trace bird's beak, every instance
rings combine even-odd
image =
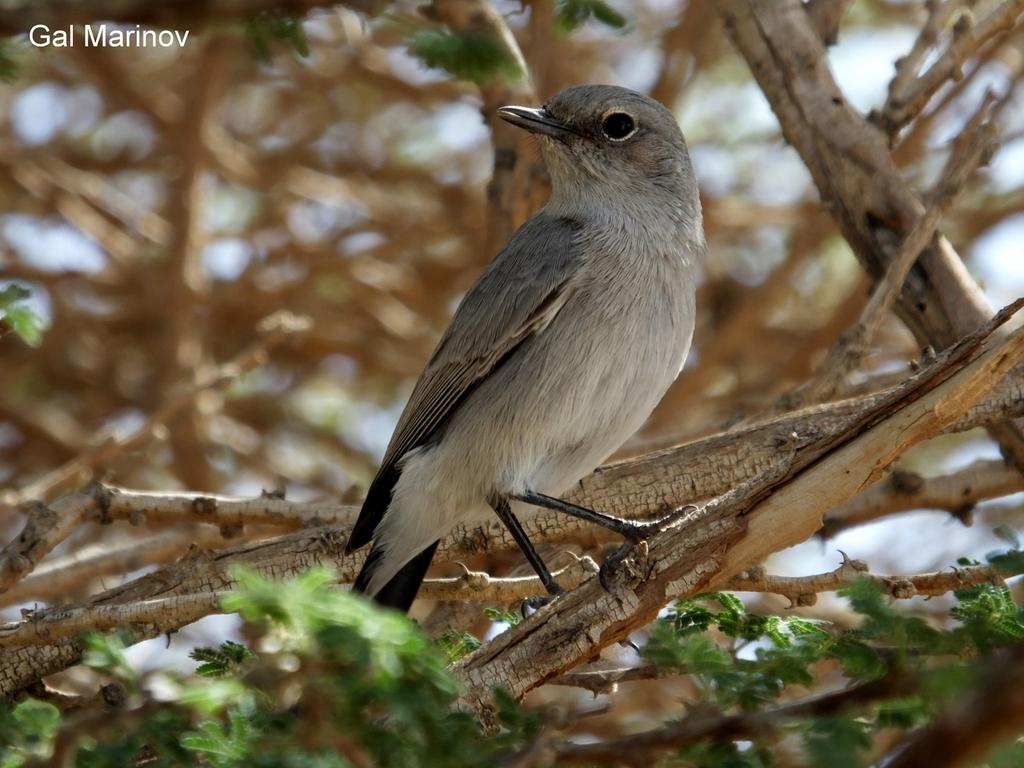
[[[497,111],[499,117],[515,126],[522,128],[532,133],[544,135],[559,139],[565,139],[569,135],[577,133],[572,128],[554,118],[544,109],[515,106],[502,106]]]

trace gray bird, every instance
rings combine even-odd
[[[412,603],[440,540],[457,524],[478,525],[495,512],[512,534],[551,595],[561,591],[524,533],[517,517],[540,505],[606,525],[635,543],[655,530],[556,499],[599,465],[642,425],[682,368],[694,330],[696,270],[706,250],[698,192],[684,139],[672,114],[657,101],[618,86],[590,85],[564,89],[541,109],[507,106],[497,112],[503,119],[536,135],[551,178],[551,196],[545,207],[518,230],[464,297],[405,407],[346,547],[349,552],[374,542],[353,588],[404,612]]]

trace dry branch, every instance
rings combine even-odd
[[[59,605],[80,594],[96,579],[104,576],[125,574],[147,566],[157,566],[180,558],[192,547],[206,549],[223,545],[224,539],[218,530],[200,526],[180,526],[174,530],[162,532],[154,536],[129,541],[111,546],[87,547],[67,556],[47,561],[27,577],[0,595],[0,606],[16,605],[31,600],[40,600],[52,605]]]
[[[991,566],[970,566],[943,571],[915,575],[897,576],[871,574],[866,564],[858,560],[852,560],[844,555],[843,562],[833,571],[808,576],[792,577],[768,575],[761,566],[746,570],[726,583],[724,588],[735,591],[761,592],[776,594],[788,598],[793,606],[807,606],[815,604],[817,593],[835,591],[862,581],[868,581],[881,587],[889,596],[899,599],[907,599],[917,596],[934,596],[986,583],[1001,583],[1004,579],[1018,574],[1004,572]]]
[[[577,594],[600,602],[593,608],[596,626],[607,626],[607,616],[623,620],[608,640],[596,630],[588,643],[572,642],[583,658],[593,648],[622,637],[676,595],[698,588],[713,570],[726,568],[721,555],[728,540],[741,539],[747,520],[740,515],[773,487],[852,435],[857,434],[918,391],[932,386],[964,357],[981,336],[974,335],[899,386],[863,398],[810,409],[760,425],[739,429],[639,459],[609,466],[587,478],[572,498],[600,508],[645,516],[685,502],[697,486],[710,495],[714,488],[733,489],[685,524],[685,532],[674,532],[662,548],[671,554],[655,580],[644,591],[643,616],[639,606],[594,589],[592,579],[556,605],[577,605]],[[272,578],[287,578],[318,564],[336,569],[342,581],[353,578],[363,554],[343,555],[348,529],[344,525],[305,529],[269,540],[249,542],[219,552],[196,552],[178,562],[66,609],[82,609],[183,595],[222,592],[234,586],[230,568],[242,563]],[[1004,415],[1011,403],[1022,404],[1021,382],[996,384],[1013,362],[1009,357],[982,370],[979,360],[953,379],[970,378],[971,394],[940,415],[928,410],[900,447],[946,428],[961,428]],[[0,661],[0,695],[15,692],[42,676],[77,663],[81,650],[73,639],[12,650]],[[799,531],[789,525],[796,516],[774,510],[783,520],[773,534],[759,539],[764,546],[793,544],[814,532],[827,508],[855,493],[850,477],[841,477],[833,496],[811,492],[813,504],[801,510]],[[442,543],[437,560],[450,561],[496,549],[512,549],[515,543],[495,520],[476,530],[457,530]],[[572,536],[578,541],[608,541],[607,534],[557,515],[540,513],[523,521],[528,533],[537,543]],[[770,552],[764,549],[732,567],[738,573]],[[170,621],[146,625],[153,635],[182,626]],[[282,510],[286,502],[266,498],[238,504],[266,504]],[[205,614],[200,611],[177,613],[176,621],[187,623]],[[154,502],[150,494],[125,494],[124,499]],[[179,497],[176,504],[186,510],[195,503],[195,497]],[[986,387],[1000,387],[994,399],[982,401]],[[541,682],[539,678],[523,682],[520,693]],[[720,462],[714,474],[704,462],[708,459]],[[173,497],[158,497],[161,504],[175,507]],[[563,664],[568,668],[575,658],[570,651]],[[940,385],[943,393],[952,386],[952,379]],[[584,615],[575,626],[586,626]]]
[[[747,569],[724,583],[723,588],[732,591],[772,593],[789,598],[792,606],[809,606],[815,604],[817,593],[836,591],[862,581],[868,581],[879,586],[890,596],[897,599],[907,599],[917,596],[934,596],[985,583],[1000,583],[1006,578],[1020,574],[1002,571],[992,566],[970,566],[935,572],[910,575],[882,575],[870,573],[866,564],[859,560],[852,560],[844,555],[843,563],[834,570],[825,573],[796,577],[768,575],[760,565]],[[461,576],[444,579],[431,579],[424,582],[419,597],[442,600],[504,603],[514,603],[545,592],[538,577],[495,577],[486,573],[466,570]],[[588,558],[580,558],[568,566],[552,573],[563,588],[573,589],[598,571],[598,565]],[[0,629],[0,645],[6,644]]]
[[[921,509],[945,511],[964,522],[970,522],[970,515],[976,502],[1024,491],[1024,475],[1001,460],[979,460],[964,468],[948,475],[926,479],[915,473],[902,470],[895,470],[883,480],[826,514],[820,534],[823,538],[830,538],[847,529],[898,512]]]
[[[507,604],[520,602],[532,596],[544,593],[544,588],[537,576],[517,577],[494,577],[484,572],[471,571],[463,566],[464,572],[458,577],[442,579],[429,579],[424,582],[418,596],[427,599],[454,601],[468,601]],[[551,572],[563,589],[572,589],[599,571],[597,564],[589,557],[576,558],[564,568]]]
[[[285,312],[278,312],[263,319],[257,327],[258,338],[246,349],[199,380],[181,389],[137,428],[125,435],[105,435],[98,443],[19,491],[0,494],[0,504],[12,507],[36,501],[45,501],[65,492],[105,467],[117,457],[146,443],[163,430],[168,422],[180,411],[191,404],[201,393],[214,389],[227,387],[241,376],[265,362],[269,352],[297,334],[307,333],[310,328],[310,319]],[[0,562],[0,588],[7,568]]]
[[[489,719],[491,689],[501,685],[517,696],[558,675],[650,621],[672,599],[725,584],[733,576],[773,552],[803,540],[819,527],[824,512],[878,479],[885,467],[910,446],[936,433],[984,393],[995,376],[1017,364],[1024,354],[1024,331],[1018,331],[1003,341],[992,340],[972,361],[945,379],[955,361],[977,342],[977,336],[941,356],[925,373],[911,378],[901,392],[848,432],[832,436],[803,451],[793,462],[780,461],[773,471],[709,503],[701,512],[660,533],[627,558],[611,591],[605,591],[597,579],[591,579],[517,626],[499,636],[457,665],[456,672],[464,687],[464,703]]]
[[[497,109],[504,105],[522,103],[528,105],[537,103],[529,68],[516,40],[502,16],[488,0],[434,0],[428,5],[422,6],[421,11],[459,33],[484,34],[499,42],[512,60],[516,62],[521,73],[519,78],[497,78],[481,87],[482,113],[491,128],[494,151],[493,171],[488,188],[487,228],[484,249],[487,254],[497,253],[518,226],[544,203],[548,186],[547,173],[528,134],[506,123],[497,117]]]
[[[859,261],[876,281],[882,278],[901,244],[925,212],[924,206],[900,174],[890,154],[887,136],[848,104],[829,70],[827,53],[800,0],[722,0],[715,4],[728,36],[744,58],[778,118],[785,139],[797,151],[810,172],[821,197]],[[905,281],[896,310],[923,346],[945,347],[980,324],[992,313],[987,300],[948,241],[940,236],[918,259]],[[1002,422],[988,426],[1006,456],[1019,468],[1024,468],[1024,432],[1016,423]],[[1000,6],[1020,5],[1021,0]]]
[[[170,597],[139,601],[121,605],[100,605],[83,608],[54,609],[37,613],[26,610],[24,620],[0,625],[0,648],[20,647],[45,644],[82,634],[88,631],[104,631],[117,628],[126,628],[139,635],[150,636],[154,634],[153,627],[177,628],[206,615],[220,611],[220,595],[213,593],[175,595]]]
[[[877,334],[900,292],[911,268],[923,250],[931,244],[942,217],[957,197],[973,172],[980,166],[987,164],[996,148],[996,130],[991,118],[993,97],[989,94],[954,143],[945,167],[928,200],[928,208],[901,244],[855,324],[836,341],[820,365],[818,375],[784,399],[791,406],[831,399],[840,388],[847,376],[856,369]]]
[[[960,697],[930,725],[912,732],[880,762],[888,768],[917,768],[922,765],[931,768],[957,768],[979,764],[989,749],[1001,742],[1019,735],[1024,726],[1024,643],[1019,643],[984,660],[972,694]]]
[[[835,44],[838,40],[838,33],[841,20],[850,4],[850,0],[807,0],[806,9],[811,24],[817,32],[823,43],[830,46]]]
[[[916,681],[908,674],[893,674],[874,681],[824,695],[814,696],[770,709],[735,715],[726,715],[712,707],[697,707],[690,710],[684,719],[672,725],[620,738],[589,744],[564,743],[556,746],[555,751],[560,764],[607,764],[642,767],[654,764],[658,755],[671,750],[676,750],[708,740],[735,740],[750,739],[778,731],[796,720],[831,716],[862,707],[878,700],[913,692]]]
[[[1000,3],[984,18],[979,22],[974,19],[972,10],[957,0],[947,0],[940,5],[936,5],[910,53],[897,63],[897,74],[890,85],[888,97],[881,111],[871,117],[890,134],[894,134],[919,114],[934,94],[945,84],[962,78],[961,69],[964,63],[989,41],[1013,28],[1017,19],[1024,11],[1024,0],[1006,0]],[[919,67],[926,53],[937,41],[943,29],[958,11],[960,12],[952,28],[950,42],[936,61],[923,73],[918,74]]]
[[[751,566],[773,550],[805,538],[818,528],[822,514],[877,478],[885,466],[912,443],[962,423],[973,406],[991,419],[1000,415],[977,404],[1016,363],[1022,330],[997,346],[993,339],[983,355],[943,382],[1015,308],[1007,308],[999,317],[887,392],[798,414],[803,434],[777,431],[781,423],[793,428],[792,416],[608,467],[584,480],[573,498],[600,508],[642,515],[682,503],[694,489],[675,485],[681,466],[694,473],[691,480],[710,474],[698,458],[730,456],[742,466],[753,455],[763,462],[744,466],[750,477],[743,482],[725,481],[721,472],[712,482],[738,485],[679,526],[650,542],[671,554],[659,558],[651,578],[636,587],[644,599],[622,601],[620,594],[594,593],[592,579],[555,604],[566,609],[581,608],[574,625],[598,627],[560,649],[530,650],[546,661],[528,681],[502,681],[519,694],[607,644],[623,638],[670,599],[702,585],[717,572],[722,579]],[[345,557],[346,526],[314,528],[213,553],[200,553],[64,610],[88,609],[180,595],[216,594],[232,587],[231,567],[242,562],[274,578],[285,578],[315,565],[333,566],[343,580],[352,578],[361,556]],[[14,692],[44,675],[73,664],[81,653],[76,641],[70,638],[46,645],[14,648],[0,664],[0,693]],[[478,530],[458,530],[443,542],[438,558],[452,560],[492,548],[513,546],[505,530],[496,521]],[[539,542],[584,529],[541,514],[526,521],[527,532]],[[830,493],[810,492],[812,500],[798,500],[799,515],[780,512],[794,486],[801,495],[825,470],[842,474],[827,481]],[[853,437],[853,445],[867,445],[864,456],[856,456],[857,473],[835,469],[836,447]],[[145,625],[153,632],[164,632],[202,616],[201,610],[177,612],[175,619]],[[476,704],[485,703],[479,687],[503,668],[505,660],[493,669],[466,669],[476,688]],[[744,537],[744,527],[758,528],[762,519],[780,518],[766,534]],[[57,503],[103,509],[93,496],[70,497]],[[128,494],[123,498],[173,504],[167,497]],[[914,414],[906,428],[894,421],[904,411]],[[742,515],[767,497],[760,515]],[[801,475],[801,471],[831,451],[834,455]],[[865,435],[860,433],[888,414],[888,420]],[[256,503],[277,504],[281,500],[261,499]],[[905,430],[897,441],[890,430]],[[921,400],[920,393],[938,386]],[[518,647],[508,660],[525,651]],[[593,603],[580,608],[583,597]]]
[[[810,408],[753,425],[742,427],[634,459],[607,465],[581,481],[580,487],[566,496],[573,501],[613,513],[642,518],[651,517],[688,502],[711,498],[770,469],[781,456],[791,458],[825,435],[850,429],[896,390],[891,388],[866,396]],[[292,502],[266,495],[255,499],[234,499],[208,494],[190,495],[154,493],[94,485],[38,510],[42,520],[31,523],[0,554],[0,564],[8,563],[0,575],[0,586],[15,584],[56,542],[86,521],[108,522],[119,519],[141,524],[211,523],[230,533],[249,523],[294,528],[353,520],[356,509],[329,502]],[[1024,371],[1015,371],[996,384],[986,398],[980,399],[950,425],[951,430],[965,430],[1008,415],[1018,415],[1024,407]],[[868,521],[872,515],[933,505],[930,495],[908,496],[894,485],[881,485],[831,513],[828,520]],[[459,557],[516,546],[496,521],[478,530],[458,529],[442,549],[442,556]],[[586,532],[591,541],[608,541],[604,534],[559,514],[539,512],[526,521],[529,532],[536,541],[555,541]],[[999,482],[974,485],[976,498],[969,493],[963,502],[1003,495],[1017,488],[1003,472]],[[892,497],[883,504],[877,494]],[[953,484],[969,479],[960,475]]]

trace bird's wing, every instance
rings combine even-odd
[[[348,544],[349,552],[368,543],[390,502],[392,490],[399,476],[398,462],[409,451],[429,441],[432,434],[453,413],[463,399],[513,353],[523,341],[544,329],[568,298],[568,285],[580,255],[576,240],[581,225],[575,220],[541,214],[531,219],[519,229],[462,300],[450,324],[420,378],[400,418],[377,475],[371,485]]]

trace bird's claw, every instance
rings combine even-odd
[[[562,594],[565,590],[560,590],[552,594],[531,596],[522,601],[520,608],[520,613],[525,620],[532,613],[537,611],[549,604]]]
[[[607,556],[601,564],[598,574],[599,581],[604,590],[608,592],[615,591],[611,582],[617,575],[619,567],[624,560],[631,554],[634,547],[640,542],[627,541],[614,552]]]
[[[606,557],[599,570],[599,581],[606,591],[613,591],[613,581],[622,581],[621,567],[632,554],[638,554],[640,561],[646,559],[648,551],[646,542],[695,510],[694,505],[685,505],[676,509],[659,519],[634,525],[625,535],[626,541],[618,550]],[[635,568],[631,568],[629,576],[637,579],[642,578],[642,566]]]
[[[636,523],[625,536],[628,542],[635,544],[645,541],[669,528],[676,522],[697,509],[695,505],[684,505],[658,519],[643,523]]]

